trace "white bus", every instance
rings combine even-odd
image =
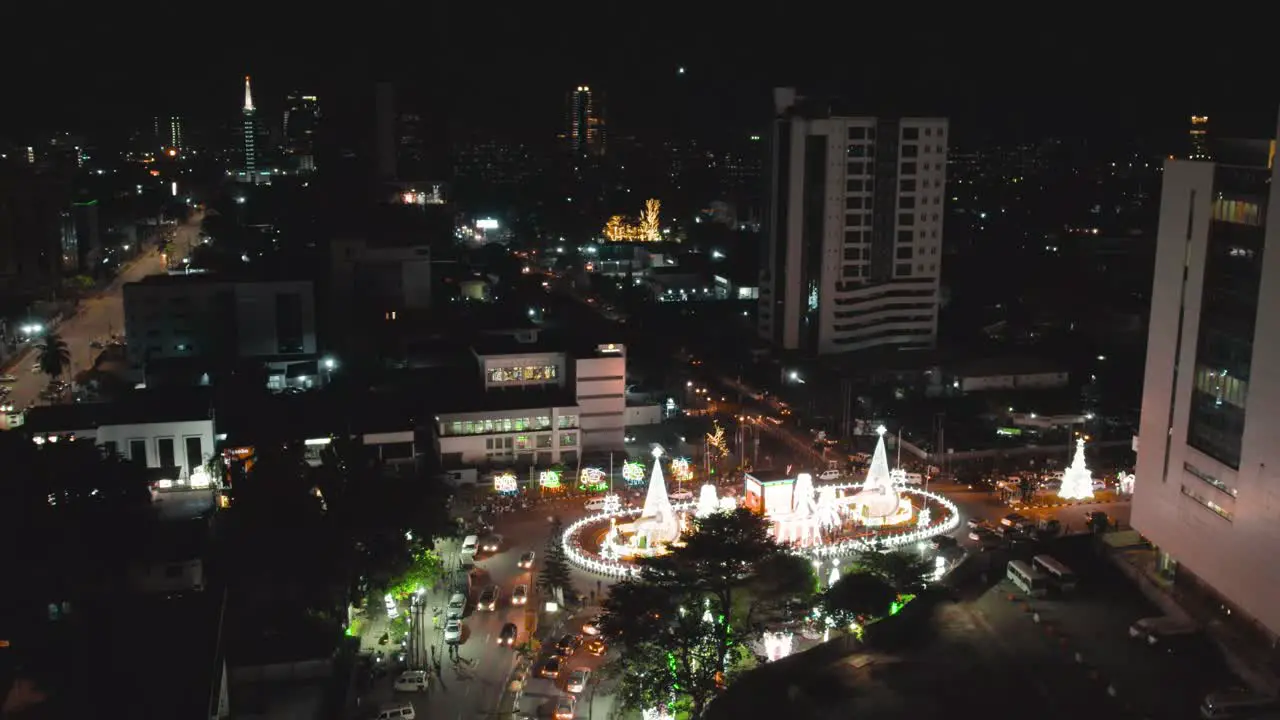
[[[1007,573],[1007,578],[1025,593],[1034,598],[1046,596],[1048,581],[1046,577],[1029,566],[1024,562],[1017,560],[1008,562]]]
[[[1064,592],[1072,591],[1076,587],[1077,579],[1073,572],[1066,566],[1049,555],[1042,554],[1034,556],[1032,565],[1034,569],[1048,576],[1059,589]]]

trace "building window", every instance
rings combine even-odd
[[[865,181],[862,179],[850,179],[846,181],[846,192],[862,192],[864,189],[864,185]]]
[[[918,140],[920,128],[916,127],[904,127],[902,130],[902,138],[904,141],[909,140]]]
[[[133,462],[143,465],[147,465],[146,440],[142,439],[131,439],[129,442],[129,459]]]
[[[560,447],[569,447],[576,446],[577,442],[577,433],[560,433]]]
[[[1233,513],[1227,510],[1206,497],[1202,493],[1195,489],[1183,485],[1181,488],[1181,493],[1229,522],[1233,522]]]
[[[901,146],[901,156],[907,158],[914,158],[918,156],[919,150],[919,146],[912,144],[905,144]]]
[[[850,158],[862,158],[868,156],[867,149],[868,151],[868,146],[864,144],[854,144],[847,147],[847,156]]]
[[[558,427],[561,429],[576,428],[578,425],[578,419],[577,415],[567,414],[561,414],[558,419]]]
[[[488,381],[494,384],[532,382],[537,383],[553,381],[557,379],[558,373],[557,365],[541,365],[537,366],[505,367],[492,368],[488,370]]]
[[[863,208],[863,197],[859,196],[851,196],[845,198],[846,210],[859,210]]]
[[[184,438],[188,475],[203,465],[202,441],[199,436]]]
[[[909,245],[899,245],[896,249],[896,259],[901,260],[908,260],[912,259],[913,253],[913,248]]]
[[[917,164],[914,162],[905,162],[901,164],[900,171],[900,175],[915,175],[917,172]]]
[[[550,434],[541,434],[536,437],[537,448],[541,449],[553,447],[553,436]]]
[[[914,226],[915,222],[915,218],[913,214],[909,213],[900,213],[898,217],[898,224],[901,226]]]
[[[916,205],[916,198],[913,196],[899,196],[899,205],[900,209],[914,209]]]
[[[900,192],[915,192],[917,187],[915,178],[908,178],[900,180]]]
[[[530,436],[522,434],[515,436],[514,446],[517,451],[524,451],[532,449],[532,445]]]
[[[863,140],[867,138],[867,128],[863,126],[848,127],[848,134],[847,139],[852,140]]]
[[[864,175],[866,172],[866,163],[858,161],[860,162],[849,162],[847,166],[847,175]]]
[[[911,263],[898,263],[895,267],[895,275],[900,276],[907,276],[911,275]]]
[[[157,448],[157,454],[158,466],[163,468],[176,467],[175,456],[175,444],[173,438],[160,438],[156,440]]]

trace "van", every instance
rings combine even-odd
[[[840,471],[837,469],[827,469],[818,474],[818,479],[823,481],[832,480],[838,480],[841,475]]]
[[[1229,690],[1210,693],[1205,698],[1200,708],[1200,716],[1209,720],[1229,718],[1253,718],[1259,713],[1278,709],[1280,705],[1275,698],[1269,696],[1242,690]]]
[[[409,703],[398,704],[383,706],[375,717],[376,720],[415,720],[416,716],[413,705]]]
[[[594,498],[584,503],[584,509],[589,512],[601,512],[605,510],[608,505],[605,498],[601,497],[602,498]]]
[[[904,473],[904,482],[909,485],[922,485],[924,481],[924,477],[918,473]]]
[[[469,535],[464,538],[460,553],[465,556],[468,555],[474,556],[478,550],[479,540],[477,535]]]
[[[1134,639],[1144,641],[1151,646],[1155,646],[1167,643],[1180,636],[1193,635],[1197,630],[1196,626],[1188,621],[1165,616],[1143,618],[1136,621],[1129,627],[1129,636]]]

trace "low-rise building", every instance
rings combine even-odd
[[[76,441],[89,441],[111,452],[155,470],[162,487],[169,484],[186,485],[194,480],[197,484],[207,483],[207,476],[196,472],[214,456],[216,431],[213,407],[208,396],[202,393],[164,393],[139,390],[114,403],[81,403],[35,407],[27,412],[23,428],[37,444]]]

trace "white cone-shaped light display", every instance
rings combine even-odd
[[[706,484],[701,487],[697,507],[696,516],[701,518],[713,514],[719,510],[719,501],[716,486],[710,484]]]
[[[656,542],[670,542],[678,536],[677,520],[669,498],[659,459],[662,453],[661,447],[654,447],[654,463],[649,485],[641,514],[636,524],[646,530],[650,539]]]
[[[1090,472],[1085,463],[1084,452],[1084,439],[1078,439],[1076,450],[1071,466],[1065,470],[1058,495],[1064,499],[1075,500],[1089,499],[1093,497],[1093,480]]]
[[[900,499],[888,467],[884,438],[886,429],[882,426],[876,429],[880,436],[875,449],[870,467],[863,488],[855,497],[855,504],[859,507],[864,518],[885,518],[893,515],[898,511]]]

